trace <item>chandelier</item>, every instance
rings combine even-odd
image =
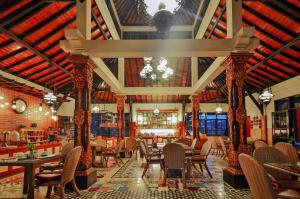
[[[144,66],[140,73],[140,76],[145,79],[150,79],[153,81],[159,82],[161,79],[165,80],[170,76],[174,74],[173,69],[167,67],[168,61],[164,58],[162,57],[157,60],[152,58],[153,57],[144,57]],[[153,67],[153,65],[156,65],[156,67]]]
[[[57,97],[51,92],[50,92],[46,94],[45,94],[43,98],[44,99],[46,103],[51,104],[55,103],[57,101]]]
[[[270,88],[267,90],[263,91],[263,92],[259,97],[260,101],[264,103],[264,104],[268,104],[272,99],[273,97],[273,93],[272,95],[271,90]]]
[[[267,76],[267,86],[268,86],[267,90],[263,91],[262,94],[259,95],[259,98],[261,102],[267,105],[272,99],[273,97],[273,95],[271,91],[270,81],[269,76]],[[268,75],[268,70],[268,69],[266,64],[265,69]]]
[[[215,110],[217,114],[219,114],[223,112],[223,110],[219,105]]]

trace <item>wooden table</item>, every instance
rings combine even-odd
[[[189,151],[193,150],[193,148],[185,144],[181,143],[175,143],[180,145],[185,149],[183,150]],[[163,150],[164,146],[165,148],[166,143],[157,143],[157,147],[159,150]]]
[[[56,155],[42,158],[30,159],[21,160],[13,162],[5,162],[2,160],[0,160],[0,166],[22,166],[26,169],[24,171],[23,190],[23,194],[26,195],[27,193],[27,199],[34,199],[34,190],[35,172],[35,168],[40,165],[44,163],[64,157],[64,155],[60,154],[58,155]]]
[[[287,173],[288,174],[290,174],[298,177],[298,181],[300,181],[300,166],[296,164],[286,163],[265,163],[264,165],[265,167],[270,168]]]

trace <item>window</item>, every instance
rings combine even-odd
[[[201,133],[204,133],[208,135],[209,136],[218,135],[222,136],[227,134],[227,114],[225,113],[220,114],[210,113],[200,113],[199,115],[200,123],[200,127]]]

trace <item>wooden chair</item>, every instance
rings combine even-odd
[[[191,160],[192,161],[192,165],[193,165],[195,169],[197,169],[195,165],[195,164],[199,164],[199,166],[201,170],[201,172],[203,172],[203,168],[202,166],[203,164],[208,173],[210,177],[211,178],[212,178],[212,174],[211,174],[207,165],[207,163],[206,161],[211,149],[212,145],[213,144],[209,141],[208,141],[204,143],[202,147],[200,155],[194,155]]]
[[[225,140],[221,137],[219,137],[219,142],[221,146],[222,150],[222,159],[226,159],[227,157],[227,151],[224,141]]]
[[[169,169],[172,169],[181,170],[182,180],[185,188],[186,186],[186,179],[185,181],[186,175],[186,171],[189,172],[188,169],[188,163],[185,158],[185,151],[183,147],[179,144],[175,143],[171,143],[166,145],[163,150],[164,160],[165,165],[164,170],[164,182],[165,184],[166,180]]]
[[[39,186],[47,186],[48,188],[46,197],[49,198],[51,194],[52,188],[54,186],[58,186],[59,193],[61,198],[64,199],[66,198],[65,193],[65,185],[70,182],[74,190],[77,194],[78,195],[80,195],[79,189],[77,188],[74,177],[76,168],[79,161],[82,149],[80,146],[76,146],[78,147],[73,148],[66,156],[63,166],[62,172],[50,172],[44,173],[42,172],[36,175],[36,180],[37,178],[36,185]]]
[[[64,162],[64,158],[59,162],[53,162],[45,163],[40,166],[40,172],[44,170],[48,170],[52,171],[60,169],[62,169]],[[72,143],[66,143],[62,148],[60,153],[64,155],[66,155],[74,148],[74,144]]]
[[[297,163],[299,161],[297,152],[296,148],[292,145],[288,143],[281,142],[277,142],[279,143],[276,143],[274,147],[286,155],[289,162],[292,163]]]
[[[293,190],[286,190],[282,192],[281,192],[277,195],[273,189],[272,186],[271,181],[267,174],[265,170],[255,159],[248,155],[244,154],[240,154],[238,158],[239,162],[244,174],[245,174],[247,181],[250,187],[251,193],[254,199],[274,199],[278,197],[279,198],[300,198],[300,192]]]
[[[151,151],[147,148],[147,144],[145,142],[141,141],[140,143],[139,141],[141,151],[144,156],[146,160],[146,165],[145,165],[143,173],[141,177],[143,178],[148,169],[150,164],[160,164],[162,170],[164,168],[163,159],[161,156],[161,154],[156,152]]]
[[[123,162],[120,156],[120,154],[122,151],[124,147],[125,141],[123,140],[121,140],[116,147],[104,149],[106,150],[103,152],[103,156],[107,166],[108,166],[108,161],[109,157],[113,157],[118,166],[120,166],[119,164],[119,160],[123,165]]]
[[[261,147],[268,147],[269,145],[263,140],[258,140],[254,141],[254,148],[257,149]]]
[[[133,138],[127,138],[126,141],[125,145],[125,149],[126,153],[127,153],[131,156],[130,157],[134,154],[135,154],[135,153],[137,149],[137,141]]]
[[[98,145],[100,145],[95,148],[95,160],[97,155],[98,156],[100,157],[100,163],[103,164],[103,161],[104,157],[103,153],[106,149],[107,145],[107,141],[104,139],[96,139],[95,142]]]

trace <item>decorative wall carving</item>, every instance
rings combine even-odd
[[[91,93],[93,78],[93,70],[95,66],[93,62],[89,58],[88,56],[78,55],[72,55],[68,58],[74,65],[73,76],[74,74],[73,81],[75,89],[75,109],[74,114],[75,132],[76,130],[75,139],[75,145],[84,147],[77,168],[78,171],[86,170],[90,168],[92,163],[92,153],[90,143],[91,116],[90,108],[91,100]]]

